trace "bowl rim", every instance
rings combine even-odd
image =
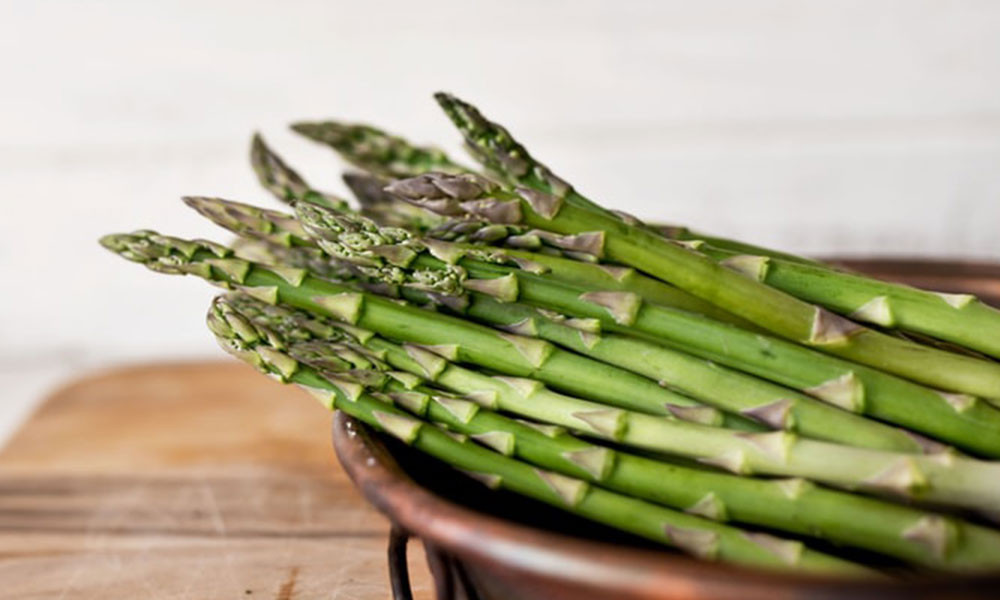
[[[883,598],[900,595],[910,598],[933,594],[1000,586],[1000,573],[954,574],[924,574],[905,579],[870,579],[769,571],[697,560],[686,556],[622,546],[538,529],[506,519],[480,513],[443,498],[413,481],[398,465],[391,452],[367,425],[337,410],[333,420],[333,443],[343,468],[368,501],[409,534],[429,542],[455,556],[493,570],[502,570],[511,575],[554,581],[561,585],[616,594],[615,598],[662,598],[662,591],[690,588],[694,597],[707,596],[750,598],[773,598],[780,592],[819,596],[855,594],[861,598]]]

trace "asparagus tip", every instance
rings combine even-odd
[[[98,241],[101,246],[113,252],[118,252],[121,246],[120,241],[120,234],[107,234],[100,237]]]
[[[349,133],[352,127],[333,121],[301,121],[290,125],[291,130],[313,141],[334,146],[341,142]]]

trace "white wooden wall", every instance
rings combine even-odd
[[[900,254],[1000,257],[1000,2],[925,0],[494,1],[135,1],[0,1],[0,292],[0,430],[11,427],[30,401],[67,374],[117,361],[217,354],[201,320],[212,289],[196,282],[156,276],[114,258],[95,244],[100,233],[144,227],[200,236],[216,234],[176,200],[183,193],[213,194],[266,203],[245,164],[248,135],[257,128],[315,183],[339,190],[338,165],[331,154],[286,132],[292,119],[330,117],[368,121],[458,151],[457,137],[429,97],[438,88],[459,93],[511,128],[538,156],[592,197],[638,214],[807,253]]]

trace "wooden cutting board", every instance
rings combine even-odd
[[[71,383],[48,399],[0,453],[0,598],[261,599],[383,599],[389,597],[386,562],[387,521],[365,503],[337,464],[330,443],[330,414],[302,391],[270,380],[233,361],[139,366],[108,371]],[[430,598],[431,583],[418,548],[410,548],[411,573],[417,597]]]

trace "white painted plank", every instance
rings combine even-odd
[[[245,165],[247,136],[258,128],[317,184],[340,190],[333,156],[284,130],[290,119],[330,116],[371,121],[457,151],[457,138],[428,96],[442,88],[467,96],[505,124],[561,174],[595,197],[631,212],[804,252],[891,253],[997,258],[1000,250],[995,231],[1000,218],[1000,2],[860,0],[804,2],[767,0],[647,1],[370,2],[190,0],[162,2],[7,1],[1,18],[0,181],[4,214],[0,222],[0,360],[11,405],[25,405],[65,370],[46,366],[46,353],[71,351],[76,365],[97,365],[132,354],[213,352],[201,321],[210,288],[132,269],[96,247],[95,238],[108,231],[152,226],[180,234],[217,235],[175,200],[183,193],[208,193],[266,202]],[[41,357],[32,369],[6,368],[24,357]]]

